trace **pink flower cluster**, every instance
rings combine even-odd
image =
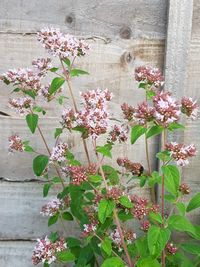
[[[86,93],[81,93],[81,95],[83,102],[83,108],[81,111],[77,112],[73,112],[73,110],[69,109],[64,110],[62,116],[63,122],[62,120],[62,125],[69,129],[79,126],[85,128],[87,131],[87,135],[91,135],[93,139],[95,139],[100,135],[106,132],[108,125],[108,121],[107,102],[111,100],[112,96],[112,95],[107,89],[103,91],[98,89],[97,90],[93,90],[85,92]]]
[[[194,120],[195,119],[197,118],[198,114],[198,106],[195,100],[194,102],[192,98],[183,97],[181,101],[181,111],[189,117]]]
[[[30,111],[30,109],[33,105],[32,99],[29,97],[22,97],[20,98],[16,98],[10,99],[8,103],[10,108],[15,110],[17,114],[18,113],[22,115],[26,113],[29,113]]]
[[[36,59],[32,61],[32,65],[35,67],[37,72],[38,72],[38,76],[46,76],[48,69],[49,71],[52,67],[51,60],[50,58],[40,58]]]
[[[122,142],[126,142],[128,138],[127,133],[128,135],[129,129],[130,128],[122,126],[114,125],[109,133],[108,143],[109,142],[115,142],[117,141],[121,143]]]
[[[136,219],[141,220],[151,212],[157,213],[159,209],[159,205],[155,204],[151,205],[150,204],[146,198],[139,197],[135,195],[131,196],[130,197],[131,202],[134,204],[133,210],[132,208],[131,213],[133,214],[134,218],[138,218]]]
[[[65,143],[59,143],[57,146],[53,147],[52,152],[50,158],[50,162],[56,162],[60,163],[64,161],[66,161],[66,154],[68,150],[68,145]]]
[[[133,176],[134,175],[140,176],[143,172],[144,168],[143,167],[140,163],[135,163],[131,161],[126,157],[124,158],[118,158],[117,161],[118,165],[125,168],[127,171],[132,172]]]
[[[167,243],[166,248],[167,252],[172,255],[175,255],[178,249],[179,248],[175,247],[173,243]]]
[[[171,93],[167,92],[158,92],[153,98],[153,102],[155,110],[155,114],[154,115],[156,120],[158,124],[163,125],[161,126],[166,127],[171,123],[176,122],[180,119],[180,115],[181,111],[180,110],[180,106],[176,100],[172,97],[171,98]]]
[[[192,144],[188,146],[182,145],[184,144],[179,144],[175,142],[170,142],[172,143],[166,144],[166,149],[171,152],[170,153],[173,159],[176,161],[177,165],[181,166],[185,166],[185,165],[189,164],[189,162],[188,158],[191,157],[196,156],[197,151],[195,146]]]
[[[143,82],[150,85],[154,85],[156,87],[162,86],[164,83],[164,78],[161,73],[159,69],[158,68],[154,68],[149,66],[140,66],[135,69],[135,77],[136,81],[141,82]]]
[[[45,216],[52,216],[56,214],[59,210],[60,209],[62,208],[64,203],[59,199],[57,198],[55,198],[53,199],[43,206],[41,211],[40,213]]]
[[[106,196],[108,196],[106,197],[114,200],[115,200],[116,203],[118,203],[121,196],[125,194],[124,193],[119,187],[111,187],[109,188],[108,188]]]
[[[71,56],[83,56],[90,50],[89,46],[84,40],[80,40],[71,35],[62,33],[59,29],[51,28],[45,28],[43,29],[37,33],[38,39],[38,40],[49,53],[54,56],[58,56],[61,58],[67,58]]]
[[[83,226],[84,228],[82,233],[84,237],[88,237],[86,236],[93,234],[97,229],[97,224],[93,223],[88,223],[90,224],[84,224]]]
[[[24,150],[24,145],[20,137],[16,134],[9,137],[9,152],[15,152],[13,151],[23,152]]]
[[[109,236],[112,241],[119,249],[120,250],[122,250],[122,242],[118,229],[114,229],[110,234]],[[136,238],[136,233],[132,232],[134,231],[128,230],[129,231],[123,230],[123,234],[124,238],[127,243],[128,244],[132,244]]]
[[[25,90],[33,90],[37,91],[41,88],[40,77],[36,71],[35,73],[32,69],[26,68],[19,68],[17,69],[13,69],[9,70],[5,73],[1,75],[0,79],[4,81],[6,83],[11,83],[15,86],[17,86],[22,89]]]
[[[147,220],[143,220],[141,223],[140,229],[145,232],[147,232],[149,229],[151,225],[149,221]]]
[[[135,117],[137,122],[141,125],[146,125],[146,123],[152,121],[154,119],[155,113],[155,108],[148,105],[148,103],[144,101],[143,103],[139,104],[137,108],[135,108],[134,113],[134,117]]]
[[[55,261],[56,261],[56,253],[60,252],[66,249],[67,247],[67,245],[64,239],[60,239],[53,243],[47,236],[45,238],[39,239],[38,238],[37,243],[34,249],[32,257],[32,262],[35,266],[36,265],[40,263],[45,263],[46,261],[49,265],[50,264]]]
[[[135,108],[131,106],[126,103],[123,103],[121,106],[122,112],[123,110],[124,119],[127,119],[129,121],[133,119],[133,115],[135,111]]]

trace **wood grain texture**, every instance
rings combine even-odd
[[[118,37],[120,34],[123,38],[138,37],[143,37],[164,38],[166,29],[166,7],[167,1],[163,0],[144,0],[138,1],[120,0],[116,1],[110,0],[93,1],[85,0],[53,0],[46,2],[38,0],[34,0],[30,2],[25,0],[1,0],[0,17],[0,32],[11,32],[34,33],[42,27],[49,25],[61,27],[65,31],[80,35],[96,35],[112,37]]]

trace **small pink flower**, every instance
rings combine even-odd
[[[109,136],[108,141],[110,142],[114,142],[119,141],[120,143],[122,142],[126,142],[128,138],[127,133],[128,135],[129,129],[130,128],[122,126],[114,125],[111,130],[109,134]]]
[[[135,77],[136,81],[141,82],[148,83],[146,84],[154,85],[156,87],[162,86],[164,83],[164,78],[161,73],[159,69],[157,68],[142,66],[141,66],[135,69]]]
[[[86,168],[82,166],[69,166],[68,168],[67,166],[65,171],[68,171],[68,175],[69,175],[71,179],[71,183],[75,185],[79,185],[85,181],[87,181],[88,178]]]
[[[60,199],[56,198],[53,199],[43,206],[41,211],[40,213],[45,216],[52,216],[56,214],[63,205],[64,204]]]
[[[71,56],[83,56],[90,50],[89,46],[84,40],[80,40],[71,35],[67,34],[61,33],[59,29],[51,28],[46,28],[42,29],[37,33],[38,39],[38,40],[49,53],[54,56],[58,56],[62,58],[67,58]]]
[[[52,149],[52,152],[50,158],[50,162],[56,162],[60,163],[64,161],[66,161],[66,156],[68,149],[68,145],[65,143],[59,143],[57,146]]]
[[[23,152],[24,150],[24,145],[20,137],[16,134],[9,137],[9,152],[15,152],[13,151]]]
[[[16,98],[10,99],[8,103],[10,108],[15,110],[18,113],[22,115],[27,113],[30,112],[30,108],[33,106],[32,99],[28,97],[24,97],[20,98]]]
[[[131,201],[134,205],[134,207],[131,212],[132,212],[133,216],[139,220],[143,219],[144,217],[148,215],[150,210],[148,206],[148,200],[144,198],[141,198],[135,195],[134,196],[130,196]]]
[[[189,164],[189,162],[188,158],[191,157],[196,156],[197,150],[196,152],[196,147],[192,144],[188,146],[182,145],[184,144],[179,144],[175,142],[170,142],[172,143],[166,144],[166,149],[171,152],[170,153],[173,159],[176,161],[177,165],[181,166],[185,166],[185,165]]]
[[[32,61],[32,65],[36,68],[37,71],[39,76],[46,76],[48,70],[52,68],[51,59],[49,58],[40,58],[36,59]]]
[[[129,121],[133,119],[133,114],[135,110],[134,107],[131,106],[126,103],[123,103],[121,106],[122,112],[123,110],[124,119],[130,120]]]
[[[74,127],[74,123],[76,119],[74,110],[71,108],[67,108],[69,109],[64,109],[62,113],[62,125],[68,129],[72,129]]]
[[[117,246],[120,249],[118,250],[122,250],[122,242],[121,237],[119,233],[118,229],[114,229],[110,234],[109,236],[112,241],[116,247]],[[127,244],[132,244],[136,238],[136,233],[132,232],[134,231],[128,230],[122,230],[123,232],[124,239]]]
[[[178,249],[178,248],[174,246],[174,244],[170,242],[171,243],[167,243],[166,248],[167,252],[172,255],[175,255]]]
[[[145,232],[147,232],[151,225],[149,221],[147,220],[145,220],[141,222],[141,224],[140,229]]]
[[[67,245],[64,239],[62,239],[62,238],[53,243],[47,236],[45,238],[39,239],[38,238],[37,243],[34,249],[32,257],[32,262],[34,265],[38,265],[39,263],[43,263],[47,262],[49,264],[56,261],[56,253],[57,253],[66,249],[67,247]]]
[[[192,98],[183,97],[181,101],[182,106],[181,107],[181,111],[189,117],[194,120],[195,119],[197,118],[198,114],[198,106],[196,102],[197,101],[193,101]]]
[[[142,125],[146,125],[146,123],[152,121],[154,119],[155,109],[154,107],[150,107],[147,102],[143,102],[141,105],[140,103],[136,109],[135,107],[134,116],[139,124]]]
[[[86,236],[93,234],[97,229],[97,224],[93,223],[88,223],[90,224],[84,224],[83,226],[84,228],[82,233],[84,237],[88,237]]]
[[[175,99],[171,97],[171,93],[167,92],[158,92],[153,98],[153,102],[155,110],[154,116],[158,124],[162,125],[164,127],[168,127],[169,124],[173,122],[177,122],[180,118],[180,113],[181,113],[180,109],[180,105],[178,103]]]
[[[118,187],[110,187],[107,191],[107,196],[106,194],[107,198],[109,198],[115,200],[115,202],[119,202],[120,197],[124,194],[122,190]]]

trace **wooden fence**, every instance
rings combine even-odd
[[[10,68],[29,66],[33,58],[45,56],[45,52],[36,39],[36,31],[45,26],[51,26],[58,27],[62,30],[87,39],[92,48],[91,54],[79,62],[80,67],[90,72],[89,78],[81,78],[74,82],[78,98],[78,91],[87,89],[100,88],[109,88],[115,95],[111,109],[113,113],[119,111],[121,103],[126,102],[134,105],[142,100],[144,96],[136,87],[133,80],[133,68],[140,64],[150,64],[161,68],[165,72],[166,80],[166,87],[180,97],[184,95],[199,99],[200,93],[199,87],[200,81],[200,0],[111,0],[51,0],[47,1],[35,0],[1,0],[0,7],[0,74]],[[31,267],[31,256],[36,238],[49,233],[46,224],[46,219],[39,214],[41,206],[46,200],[42,200],[42,187],[39,181],[34,176],[31,168],[32,156],[14,155],[8,155],[8,136],[16,132],[25,139],[30,138],[34,146],[44,152],[44,149],[39,137],[32,137],[25,124],[24,119],[15,115],[7,106],[9,95],[8,88],[0,84],[0,110],[11,115],[7,116],[0,115],[0,267]],[[183,137],[181,133],[168,137],[172,140],[179,139],[188,144],[194,142],[200,150],[200,119],[193,123],[187,122],[188,128]],[[193,193],[199,189],[200,153],[188,167],[184,167],[183,174],[184,178],[191,186]],[[53,146],[53,138],[52,127],[59,124],[60,111],[52,105],[48,108],[48,120],[42,120],[41,126],[49,143]],[[134,147],[126,146],[118,146],[115,155],[128,155],[134,160],[141,161],[145,166],[144,145],[141,139]],[[81,143],[75,136],[66,140],[79,157],[83,158],[80,149]],[[151,156],[155,155],[159,145],[159,139],[155,138],[151,144]],[[193,213],[194,220],[198,220],[200,213]],[[148,189],[140,190],[142,194],[149,195]],[[74,230],[71,224],[68,229],[69,236]],[[156,162],[152,162],[152,167],[156,168]]]

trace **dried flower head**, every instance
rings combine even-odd
[[[147,232],[149,229],[151,225],[149,221],[147,220],[143,220],[145,221],[142,221],[140,225],[140,229],[145,232]]]
[[[126,157],[124,158],[118,158],[117,161],[118,165],[125,168],[127,171],[132,172],[133,175],[141,176],[141,174],[142,174],[144,170],[143,166],[139,163],[135,163],[131,161]]]
[[[123,110],[124,119],[127,119],[129,121],[133,119],[133,114],[135,110],[134,107],[131,106],[126,103],[123,103],[121,106],[122,112]]]
[[[37,32],[38,40],[49,53],[54,56],[58,56],[63,59],[66,58],[73,56],[83,56],[90,50],[89,46],[84,40],[80,40],[71,35],[62,33],[59,29],[53,28],[46,28],[42,29],[38,33]]]
[[[123,126],[114,125],[109,133],[108,143],[109,142],[115,142],[117,141],[121,143],[122,142],[126,142],[128,138],[127,133],[128,135],[129,129],[130,128]]]
[[[20,137],[16,134],[9,137],[9,152],[15,152],[13,151],[23,152],[24,150],[24,145]]]
[[[52,216],[56,214],[63,206],[64,203],[62,202],[63,201],[57,198],[55,198],[53,199],[43,206],[41,211],[40,213],[45,216]]]
[[[65,143],[59,143],[57,146],[53,147],[52,152],[50,158],[50,162],[56,162],[60,163],[64,161],[66,161],[66,156],[68,149],[68,145]]]
[[[154,68],[149,66],[148,67],[144,66],[140,66],[135,69],[135,77],[136,81],[141,82],[143,82],[150,85],[154,85],[156,87],[162,86],[164,83],[164,78],[161,73],[159,69],[158,68]]]
[[[194,102],[193,99],[190,97],[191,98],[183,97],[181,101],[181,106],[182,104],[181,109],[182,113],[186,114],[187,116],[188,117],[189,117],[194,120],[195,119],[197,118],[198,114],[198,106],[195,100]]]
[[[64,239],[60,239],[53,243],[47,236],[45,238],[39,239],[38,238],[37,243],[34,249],[32,257],[32,262],[35,266],[36,265],[40,263],[45,263],[46,261],[49,265],[50,264],[55,261],[56,261],[56,253],[65,250],[67,247],[67,245]]]
[[[28,97],[23,97],[19,98],[16,98],[10,99],[8,103],[10,108],[15,110],[17,114],[18,113],[22,115],[26,113],[29,113],[30,111],[31,106],[32,108],[33,102],[32,104],[32,99]]]
[[[175,142],[170,142],[172,143],[166,144],[166,149],[171,152],[170,153],[173,159],[176,161],[177,165],[181,166],[185,166],[185,165],[189,164],[189,162],[188,158],[191,157],[196,156],[197,150],[196,152],[196,147],[192,144],[188,146],[182,145],[184,144],[179,144]]]
[[[183,183],[179,186],[179,190],[183,195],[190,194],[190,188],[187,184]]]
[[[177,122],[180,118],[180,112],[181,114],[180,107],[180,106],[176,100],[172,97],[171,98],[171,93],[167,92],[158,92],[153,98],[153,102],[155,110],[154,116],[158,124],[162,125],[164,127],[168,127],[169,124],[173,122]]]

